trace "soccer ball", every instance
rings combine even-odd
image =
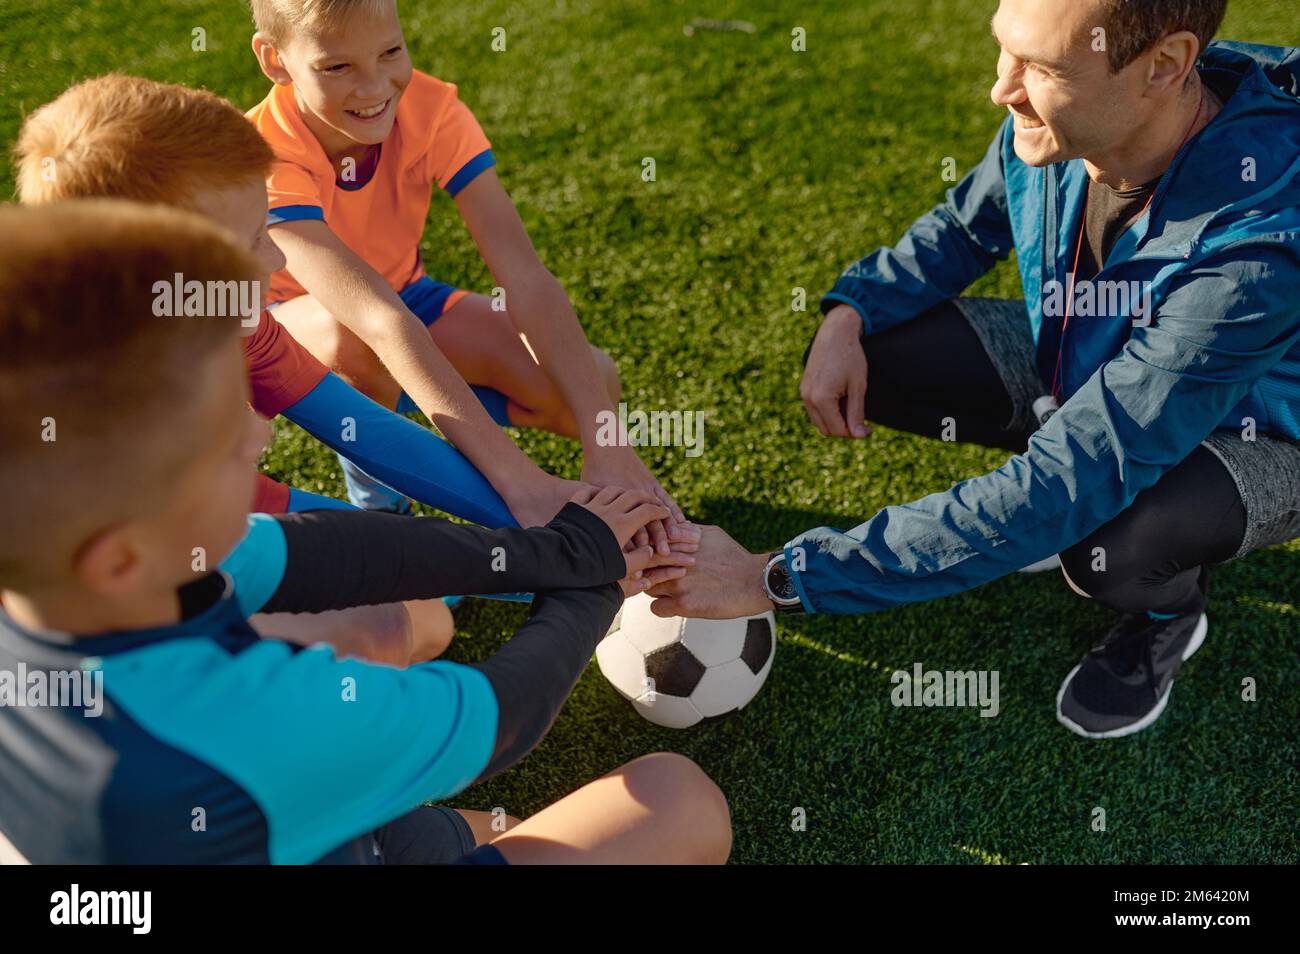
[[[651,612],[652,599],[643,593],[628,598],[608,635],[597,645],[596,656],[601,671],[613,686],[647,720],[669,728],[689,728],[705,718],[716,717],[740,709],[752,700],[768,677],[775,651],[775,618],[772,612],[729,620],[688,619],[680,617],[660,618]]]

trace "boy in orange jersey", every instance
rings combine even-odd
[[[539,260],[511,201],[496,175],[490,143],[453,85],[412,69],[394,0],[250,0],[257,31],[251,41],[263,72],[277,85],[248,115],[277,153],[269,182],[272,234],[289,264],[273,278],[271,298],[278,319],[319,358],[379,403],[402,410],[418,407],[485,474],[523,524],[548,520],[573,488],[530,480],[533,467],[493,422],[539,427],[582,440],[584,482],[649,490],[669,507],[671,517],[649,532],[660,553],[668,553],[670,540],[698,539],[675,504],[629,446],[603,446],[598,439],[600,412],[611,412],[620,386],[611,359],[588,343],[562,287]],[[419,250],[434,183],[451,196],[497,283],[504,290],[506,306],[433,280],[424,273]],[[351,499],[374,509],[399,509],[402,498],[345,462]]]

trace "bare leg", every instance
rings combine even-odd
[[[520,820],[507,814],[464,809],[454,809],[457,813],[461,815],[469,825],[474,835],[476,844],[481,846],[490,842],[495,838],[520,824]]]
[[[413,664],[438,658],[447,649],[454,635],[454,622],[450,609],[442,599],[408,601],[403,604],[409,616],[412,633],[412,649],[408,660]]]
[[[0,865],[29,865],[30,863],[5,837],[2,832],[0,834]]]
[[[284,640],[303,647],[324,643],[333,647],[338,658],[349,657],[399,667],[407,666],[412,650],[412,637],[409,617],[401,603],[312,613],[255,614],[249,618],[250,625],[264,639]]]
[[[506,312],[492,310],[489,297],[467,294],[430,327],[431,338],[468,384],[491,387],[507,396],[510,421],[517,426],[538,428],[567,436],[577,436],[577,426],[558,389],[539,365]],[[310,296],[302,296],[283,303],[275,312],[276,319],[319,360],[360,391],[386,407],[395,408],[401,389],[368,345],[340,323]],[[605,353],[592,345],[595,361],[613,401],[617,401],[622,390],[615,362]]]
[[[491,841],[511,864],[637,863],[642,864],[722,864],[730,854],[732,834],[728,805],[721,791],[693,761],[674,753],[655,753],[632,761],[549,806]]]
[[[262,638],[283,640],[304,646],[326,643],[333,647],[339,658],[350,657],[401,668],[435,658],[447,649],[453,635],[453,622],[450,611],[441,599],[360,607],[316,613],[255,614],[248,620]]]
[[[401,389],[369,346],[328,312],[311,296],[305,295],[282,303],[274,312],[275,317],[310,353],[360,392],[388,408],[396,406]]]
[[[578,433],[572,414],[559,391],[540,365],[506,312],[492,310],[490,298],[471,294],[461,299],[429,328],[434,341],[469,384],[491,387],[507,396],[509,417],[516,426],[532,427],[572,437]],[[593,356],[612,399],[617,401],[621,388],[616,365],[605,352],[592,346]]]

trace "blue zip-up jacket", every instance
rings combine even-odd
[[[1242,429],[1251,417],[1257,432],[1300,440],[1300,50],[1216,42],[1203,53],[1198,67],[1210,86],[1231,92],[1218,116],[1179,150],[1155,191],[1150,208],[1117,243],[1095,281],[1150,282],[1152,311],[1145,317],[1072,318],[1062,351],[1061,408],[1018,454],[997,470],[908,504],[889,507],[849,532],[818,527],[785,545],[800,600],[811,612],[860,613],[942,597],[991,581],[1073,545],[1115,517],[1218,428]],[[1034,169],[1016,158],[1009,117],[978,166],[892,248],[881,249],[849,267],[822,301],[823,312],[843,302],[860,312],[868,334],[896,325],[961,292],[1015,248],[1041,373],[1050,382],[1061,341],[1061,318],[1043,315],[1043,293],[1052,281],[1065,285],[1083,212],[1086,172],[1081,159]]]

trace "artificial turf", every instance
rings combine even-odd
[[[896,237],[943,195],[945,157],[963,174],[981,157],[1002,116],[987,98],[997,52],[988,30],[992,0],[778,4],[489,0],[458,4],[405,0],[401,10],[415,66],[456,83],[491,137],[501,173],[544,260],[565,286],[591,338],[618,360],[630,406],[706,412],[706,452],[692,459],[673,448],[647,448],[645,458],[692,517],[721,524],[751,549],[769,548],[814,525],[854,526],[890,503],[904,502],[999,465],[1005,454],[878,429],[865,443],[821,439],[808,424],[798,398],[800,358],[817,321],[816,302],[847,262]],[[1155,726],[1129,739],[1097,743],[1072,736],[1052,716],[1058,683],[1109,623],[1108,613],[1071,595],[1057,574],[1011,577],[962,596],[867,617],[781,619],[776,665],[761,695],[742,713],[680,733],[642,721],[591,666],[545,741],[518,767],[454,800],[456,805],[527,815],[619,764],[651,750],[674,749],[697,760],[729,796],[738,862],[1296,862],[1300,704],[1300,544],[1291,543],[1224,566],[1214,576],[1208,641],[1180,676],[1167,711]],[[207,87],[248,108],[267,90],[248,46],[251,28],[242,4],[227,0],[0,0],[0,143],[11,144],[23,116],[76,80],[114,70]],[[920,662],[928,669],[998,669],[1002,711],[986,719],[975,709],[895,709],[888,674]],[[493,285],[450,201],[436,197],[422,249],[432,276],[479,291]],[[309,490],[342,495],[334,454],[283,423],[263,465],[269,474]],[[1233,0],[1220,37],[1300,46],[1300,25],[1286,0]],[[525,617],[523,607],[473,601],[461,611],[450,659],[479,659],[499,646]],[[574,442],[524,431],[517,439],[547,469],[576,478],[581,464]],[[1020,295],[1009,262],[971,288],[973,294]],[[748,20],[755,31],[682,30],[695,18]],[[492,52],[493,27],[506,28],[506,51]],[[793,28],[806,30],[807,52],[791,50]],[[808,311],[792,311],[794,288],[806,289]],[[1242,701],[1244,678],[1257,681],[1257,702]],[[1093,830],[1094,808],[1106,809],[1106,831]],[[655,182],[643,180],[644,158],[655,159]],[[806,830],[791,828],[796,807],[806,812]],[[203,29],[206,51],[194,51],[194,29]]]

